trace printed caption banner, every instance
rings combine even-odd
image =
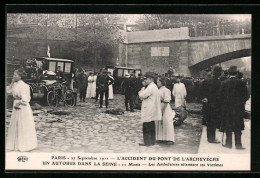
[[[250,154],[223,154],[219,155],[213,154],[201,154],[197,155],[191,154],[153,154],[119,153],[115,154],[107,153],[29,153],[7,152],[6,155],[6,170],[159,170],[167,170],[171,171],[178,170],[213,170],[217,171],[234,170],[250,171]]]

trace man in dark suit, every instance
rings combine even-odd
[[[224,70],[223,75],[219,78],[221,81],[221,82],[229,78],[228,75],[228,70]]]
[[[222,146],[232,149],[232,132],[234,132],[235,136],[235,143],[236,149],[244,149],[246,148],[242,147],[241,139],[241,135],[242,135],[241,131],[244,130],[244,122],[243,118],[244,114],[245,103],[248,99],[247,88],[244,82],[236,77],[236,76],[238,72],[236,66],[231,66],[229,70],[229,78],[224,81],[223,82],[219,93],[221,104],[221,118],[222,118],[220,127],[220,131],[225,132],[226,134],[226,144]]]
[[[103,71],[101,76],[97,78],[97,86],[99,91],[100,99],[100,108],[102,108],[103,102],[103,97],[105,93],[105,103],[107,109],[108,107],[108,101],[109,89],[109,85],[110,85],[115,81],[112,78],[107,76],[107,72],[105,71]]]
[[[221,86],[221,81],[218,79],[222,72],[222,68],[219,66],[215,66],[212,73],[213,76],[203,81],[201,90],[202,96],[202,101],[207,104],[207,108],[206,106],[205,111],[207,114],[207,139],[209,143],[220,143],[217,139],[216,141],[215,133],[217,128],[219,128],[220,122],[219,114],[220,112],[220,104],[218,96],[218,93]]]
[[[81,101],[85,102],[86,95],[87,85],[87,77],[82,68],[79,68],[78,74],[76,78],[77,85],[80,93],[80,102],[83,102]]]

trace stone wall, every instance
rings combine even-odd
[[[121,54],[118,55],[121,57],[122,64],[125,64],[126,62],[125,48],[127,48],[127,66],[130,67],[141,68],[143,72],[144,73],[148,71],[152,71],[157,73],[159,74],[163,74],[167,72],[170,66],[173,66],[177,73],[180,73],[185,75],[189,75],[188,62],[188,42],[187,40],[185,41],[181,41],[161,42],[149,43],[127,44],[121,44],[120,49]],[[154,47],[169,47],[169,56],[151,56],[151,48]]]

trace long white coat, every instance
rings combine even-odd
[[[181,83],[175,83],[173,89],[172,93],[175,98],[175,107],[186,106],[186,102],[185,99],[187,94],[186,89],[184,84],[180,82]]]
[[[28,151],[33,149],[37,147],[37,135],[36,133],[34,119],[32,111],[29,102],[31,98],[30,95],[30,90],[29,85],[28,85],[21,80],[15,83],[14,83],[13,87],[7,87],[7,93],[12,93],[14,98],[15,98],[13,105],[14,106],[19,102],[23,103],[18,110],[13,108],[10,122],[8,130],[7,141],[6,148],[9,150]]]
[[[159,91],[156,85],[152,82],[146,87],[148,88],[142,88],[140,92],[139,90],[139,96],[142,101],[141,114],[141,118],[142,122],[149,122],[158,120],[162,120],[161,104],[160,100],[160,96]]]

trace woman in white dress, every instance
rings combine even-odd
[[[93,91],[92,87],[93,87],[94,78],[93,73],[90,72],[89,75],[88,80],[88,84],[86,97],[87,99],[92,97],[92,93]]]
[[[107,99],[111,99],[109,100],[113,99],[113,83],[109,85],[109,98]],[[108,72],[108,77],[110,77],[114,82],[114,79],[112,75],[111,76],[111,72]]]
[[[175,113],[172,109],[170,105],[171,97],[171,91],[165,87],[166,83],[163,79],[159,79],[157,83],[159,90],[161,101],[161,108],[163,117],[161,121],[157,121],[156,126],[156,140],[159,142],[163,142],[167,144],[174,144],[175,139],[174,135],[174,131],[173,118],[175,117]]]
[[[95,73],[95,75],[93,77],[93,81],[91,94],[91,98],[94,99],[96,98],[96,83],[97,77],[97,73]]]
[[[32,110],[29,103],[31,98],[30,95],[30,89],[29,85],[28,85],[21,80],[24,75],[23,69],[19,69],[14,72],[13,79],[11,85],[7,87],[7,93],[12,93],[15,100],[14,100],[12,113],[10,123],[8,130],[7,141],[6,146],[7,150],[21,151],[23,152],[32,150],[36,148],[37,146],[37,136],[35,128],[34,118],[33,115]]]

